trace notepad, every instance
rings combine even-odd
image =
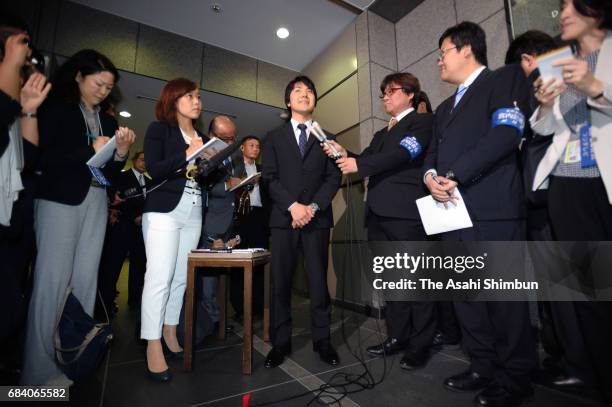
[[[416,204],[419,212],[424,229],[427,235],[432,235],[467,228],[473,227],[473,224],[458,188],[455,188],[453,194],[458,199],[455,204],[448,202],[446,209],[443,203],[438,202],[430,195],[416,200]]]
[[[570,46],[566,46],[540,55],[536,59],[539,71],[543,81],[544,82],[548,81],[550,78],[554,78],[556,82],[560,83],[563,82],[563,66],[553,66],[552,64],[557,61],[573,58],[573,54]]]
[[[202,156],[203,158],[210,159],[219,152],[225,149],[229,145],[223,141],[219,138],[213,137],[196,151],[188,157],[187,157],[186,161],[190,161],[198,156]]]
[[[251,175],[244,179],[237,185],[230,189],[230,192],[232,192],[247,185],[256,183],[260,178],[261,176],[261,172],[258,172]]]
[[[86,164],[91,167],[101,168],[112,158],[116,147],[116,140],[114,135],[105,145],[96,152],[94,156],[89,159]]]

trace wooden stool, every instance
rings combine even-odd
[[[243,268],[244,274],[244,294],[243,373],[252,374],[252,297],[253,267],[269,263],[270,257],[270,251],[251,253],[242,252],[222,253],[189,253],[188,260],[185,313],[184,371],[191,371],[193,360],[193,327],[195,316],[194,310],[195,298],[195,279],[197,267]],[[222,274],[219,278],[217,298],[220,310],[219,321],[219,339],[225,339],[225,332],[227,313],[227,293],[226,274]],[[269,341],[270,311],[270,269],[265,267],[264,285],[263,341]]]

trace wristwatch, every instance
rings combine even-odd
[[[310,204],[309,207],[313,213],[314,215],[319,209],[319,208],[318,204],[313,202],[313,203]]]
[[[445,176],[445,178],[446,178],[453,181],[456,181],[456,178],[454,173],[453,170],[448,170]]]

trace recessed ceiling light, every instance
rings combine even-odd
[[[220,13],[222,10],[221,5],[217,3],[215,3],[211,5],[211,10],[216,13]]]
[[[132,114],[127,111],[122,111],[118,114],[121,116],[126,118],[130,118]]]
[[[279,38],[284,39],[288,37],[289,35],[290,34],[288,29],[283,27],[279,27],[276,33],[276,34]]]

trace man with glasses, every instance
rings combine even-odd
[[[523,131],[520,118],[525,118],[515,105],[521,105],[520,93],[526,79],[520,70],[505,67],[493,73],[486,68],[487,60],[485,34],[481,27],[471,22],[464,22],[446,30],[439,39],[440,55],[438,64],[442,81],[458,86],[456,93],[442,103],[436,110],[434,135],[425,159],[424,181],[434,199],[446,205],[456,200],[455,189],[458,185],[472,220],[474,227],[443,233],[441,239],[448,241],[508,241],[525,239],[525,207],[517,154]],[[464,373],[447,378],[444,384],[450,390],[464,392],[484,389],[474,400],[476,406],[516,406],[533,393],[528,375],[536,366],[535,344],[526,302],[476,302],[456,301],[454,305],[463,330],[463,345],[472,362]],[[496,259],[489,252],[489,266]],[[516,119],[512,121],[500,120],[510,116]]]
[[[388,125],[375,133],[369,146],[360,154],[351,153],[334,141],[331,142],[342,155],[336,162],[343,174],[357,173],[364,178],[369,177],[366,207],[366,224],[369,241],[426,241],[426,235],[422,226],[415,201],[426,193],[420,181],[424,155],[431,138],[433,119],[432,113],[419,114],[415,109],[415,95],[419,95],[421,90],[419,80],[410,73],[393,73],[385,77],[380,85],[381,97],[385,111],[391,116]],[[368,353],[378,356],[395,354],[406,349],[400,364],[401,369],[410,370],[424,367],[427,362],[436,327],[433,302],[397,301],[387,298],[385,314],[388,336],[384,342],[367,348]],[[327,155],[334,156],[326,146]]]

